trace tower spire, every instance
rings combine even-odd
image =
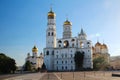
[[[68,21],[68,14],[66,14],[66,21]]]
[[[82,30],[84,29],[82,27],[79,35],[78,35],[80,39],[86,39],[87,37],[86,33]]]
[[[52,5],[54,4],[50,4],[50,10],[52,13]]]
[[[104,43],[104,38],[103,40],[103,45]]]
[[[81,30],[81,34],[83,34],[84,33],[82,27]]]
[[[97,37],[97,42],[99,42],[99,37]]]
[[[80,34],[82,35],[86,35],[84,31],[83,32],[83,28],[81,28],[81,30]]]

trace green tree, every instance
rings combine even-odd
[[[44,62],[41,68],[41,72],[46,72],[47,70],[45,63]]]
[[[84,52],[77,51],[75,54],[74,58],[75,64],[75,69],[78,70],[82,69],[83,67],[83,62],[84,56]]]
[[[10,59],[10,65],[12,66],[10,66],[12,73],[15,73],[15,70],[18,68],[14,65],[11,64],[16,64],[14,59]]]
[[[42,70],[46,70],[46,66],[45,63],[43,63],[42,68]]]
[[[9,57],[2,53],[0,53],[0,73],[14,73],[16,69],[16,65],[15,60]]]
[[[24,68],[24,71],[32,71],[32,63],[31,65],[30,61],[26,61]]]
[[[109,65],[106,61],[104,57],[101,56],[96,58],[93,60],[93,69],[96,70],[106,70],[107,69]]]

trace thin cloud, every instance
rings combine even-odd
[[[120,55],[120,49],[116,49],[114,53],[115,54]]]
[[[97,38],[101,36],[101,34],[99,33],[95,33],[97,34],[92,34],[88,36],[90,39]]]

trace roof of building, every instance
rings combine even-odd
[[[38,52],[38,48],[35,46],[32,48],[32,52]]]
[[[98,47],[96,46],[101,47],[101,42],[100,44],[97,40],[97,44],[96,42],[95,47]]]
[[[52,11],[52,7],[51,9],[48,13],[48,18],[53,18],[57,15]]]
[[[65,20],[64,25],[72,25],[72,24],[67,18],[66,21]]]

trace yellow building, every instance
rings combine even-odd
[[[109,54],[107,45],[105,43],[101,44],[102,43],[98,42],[95,44],[96,45],[92,47],[93,55],[93,59],[94,59],[101,56],[102,58],[103,56],[108,63],[110,62],[110,54]]]

